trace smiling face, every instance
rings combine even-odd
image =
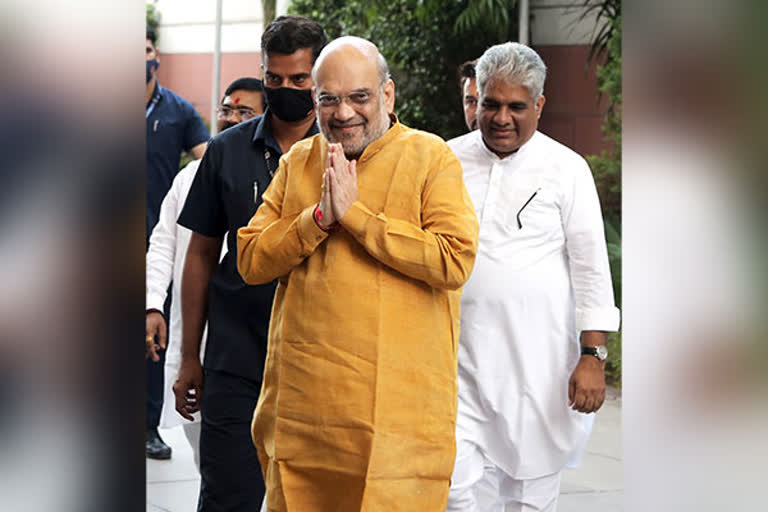
[[[510,84],[502,80],[492,80],[486,84],[485,89],[480,96],[480,103],[477,110],[477,118],[484,142],[494,153],[503,158],[517,151],[524,143],[528,141],[536,130],[545,100],[542,94],[535,103],[527,88],[518,84]]]
[[[395,94],[393,81],[388,80],[382,85],[380,83],[376,61],[352,46],[342,46],[325,56],[316,73],[316,88],[314,92],[317,116],[320,122],[320,129],[327,140],[332,143],[341,143],[347,158],[358,158],[368,145],[385,134],[390,125],[389,114],[393,112]]]

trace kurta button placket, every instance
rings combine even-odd
[[[494,216],[495,208],[499,193],[500,188],[499,183],[503,171],[502,166],[502,162],[495,162],[491,167],[490,177],[486,196],[483,207],[481,225],[486,226],[491,222]]]

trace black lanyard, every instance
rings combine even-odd
[[[268,148],[265,143],[264,148],[264,150],[265,166],[270,176],[270,180],[274,176],[274,172],[277,170],[277,166],[275,166],[275,169],[271,169],[270,165],[271,155],[269,148]]]
[[[269,175],[270,182],[274,175],[274,174],[277,169],[277,165],[272,169],[270,165],[272,158],[272,153],[265,143],[263,149],[264,153],[265,167]],[[256,207],[260,201],[261,192],[262,194],[266,189],[269,183],[260,191],[258,175],[255,180],[254,183],[254,192],[253,203]]]

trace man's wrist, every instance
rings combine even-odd
[[[148,315],[152,313],[158,313],[164,317],[164,315],[162,311],[158,309],[154,308],[149,308],[147,309],[146,310],[146,315]]]
[[[190,354],[182,350],[181,356],[182,364],[186,361],[198,361],[198,363],[200,359],[198,354]]]
[[[590,368],[604,372],[606,367],[606,361],[601,361],[596,357],[589,355],[582,355],[579,360],[579,366]]]
[[[324,216],[319,204],[317,204],[313,212],[313,218],[317,226],[324,231],[329,231],[328,227],[323,222]]]
[[[324,224],[323,221],[324,216],[319,204],[315,208],[313,214],[313,218],[317,226],[322,230],[326,232],[331,232],[340,230],[341,226],[336,221],[332,224],[328,225]]]

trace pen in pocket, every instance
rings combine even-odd
[[[159,120],[155,120],[153,126],[153,132],[157,132],[157,131]]]
[[[541,188],[537,189],[523,205],[517,213],[516,217],[519,229],[522,229],[522,224],[520,219],[520,215],[525,207],[530,203],[541,189],[539,189]]]

